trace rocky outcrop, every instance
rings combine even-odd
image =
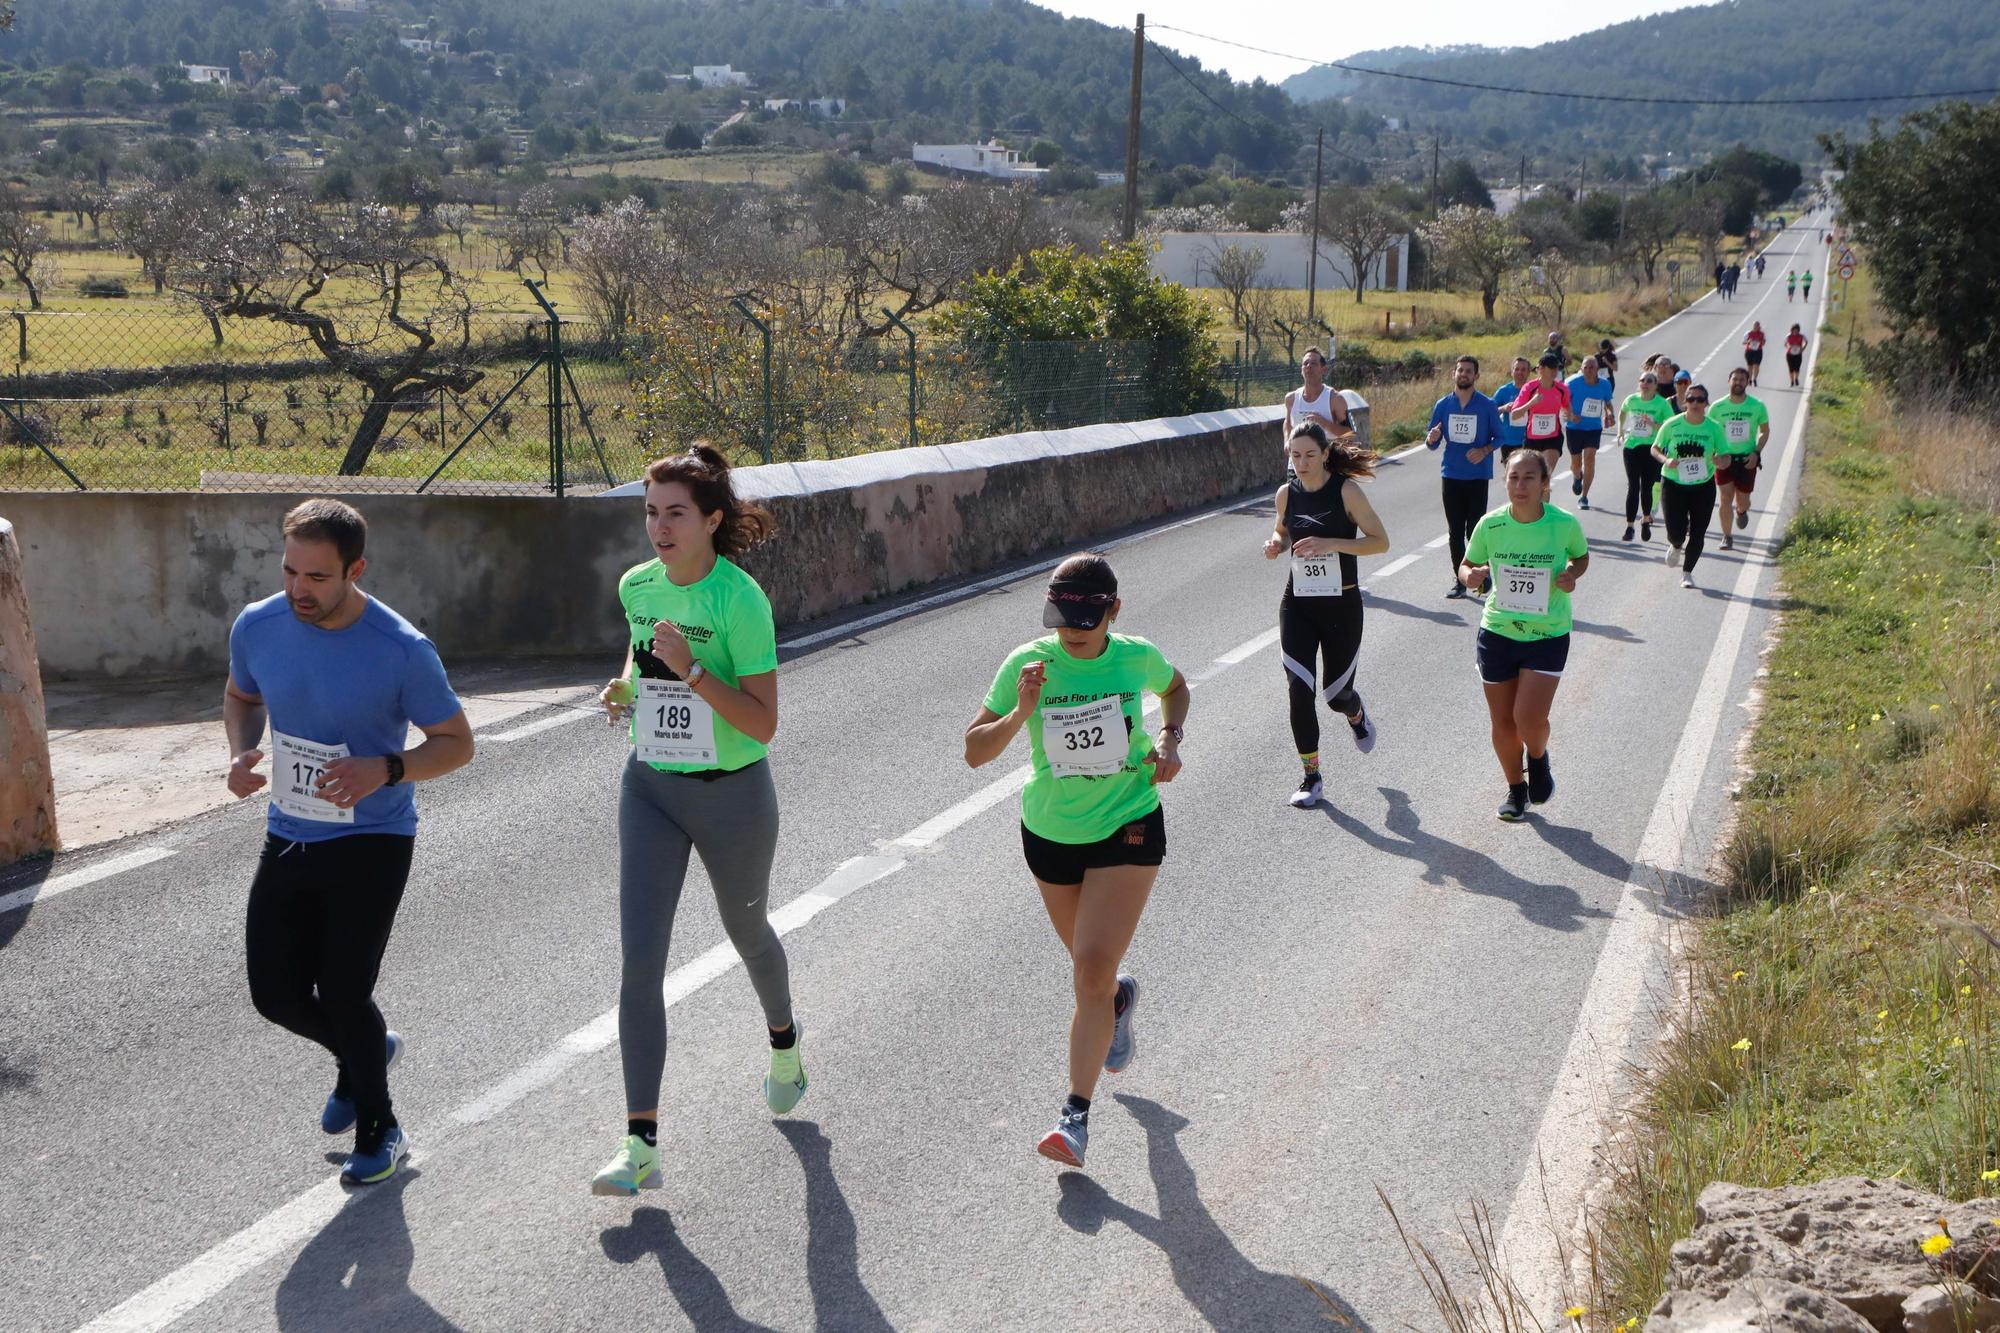
[[[2000,1330],[2000,1253],[1981,1263],[1988,1247],[2000,1248],[2000,1200],[1982,1199],[1957,1204],[1897,1182],[1845,1177],[1806,1185],[1757,1190],[1720,1182],[1704,1190],[1697,1204],[1697,1226],[1671,1250],[1668,1290],[1647,1321],[1648,1333],[1732,1333],[1737,1330],[1874,1329],[1886,1333],[1928,1333],[1964,1327]],[[1924,1254],[1923,1241],[1947,1233],[1953,1245],[1934,1257]],[[1841,1324],[1824,1303],[1834,1301],[1853,1318]],[[1955,1322],[1954,1304],[1966,1313],[1966,1323]]]

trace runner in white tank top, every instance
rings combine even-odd
[[[1324,383],[1328,366],[1323,353],[1316,345],[1306,349],[1301,361],[1302,386],[1285,395],[1285,418],[1281,423],[1284,451],[1288,472],[1291,433],[1297,425],[1307,421],[1316,421],[1331,435],[1345,434],[1350,428],[1345,398]]]

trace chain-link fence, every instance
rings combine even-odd
[[[20,313],[0,315],[0,489],[206,490],[365,490],[534,495],[588,494],[634,478],[667,443],[707,436],[743,463],[820,457],[1277,401],[1297,378],[1283,346],[1201,348],[1107,340],[968,347],[912,335],[825,348],[808,336],[743,322],[694,341],[655,329],[614,339],[592,324],[516,314],[477,320],[432,360],[452,373],[392,385],[387,355],[339,364],[298,333],[266,320],[210,320],[192,310]],[[1342,385],[1400,377],[1400,365],[1353,364]]]

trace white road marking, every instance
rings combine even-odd
[[[176,848],[151,847],[137,850],[107,858],[92,865],[49,878],[41,883],[12,891],[0,897],[0,915],[127,871],[177,855]]]
[[[1380,579],[1390,577],[1418,561],[1421,557],[1420,552],[1413,552],[1400,557],[1377,570],[1371,575],[1371,579]]]
[[[507,743],[519,740],[579,721],[596,718],[601,719],[604,715],[601,709],[567,709],[562,712],[506,731],[482,737],[483,741],[495,743]]]
[[[1768,562],[1746,555],[1665,780],[1632,862],[1633,870],[1614,912],[1523,1175],[1505,1215],[1501,1249],[1532,1307],[1549,1313],[1560,1305],[1562,1276],[1552,1257],[1557,1227],[1566,1238],[1597,1167],[1595,1149],[1601,1119],[1611,1104],[1609,1091],[1657,970],[1653,965],[1665,931],[1665,919],[1649,901],[1662,887],[1648,876],[1699,869],[1683,863],[1707,855],[1707,843],[1691,829],[1694,801],[1722,720],[1729,680],[1737,667],[1757,582]],[[1802,377],[1802,393],[1771,494],[1754,531],[1759,542],[1772,537],[1796,469],[1792,459],[1803,437],[1818,342],[1816,338]]]
[[[1443,547],[1449,541],[1449,534],[1447,533],[1438,536],[1425,544],[1425,550],[1433,550]]]

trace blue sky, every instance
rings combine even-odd
[[[1405,45],[1536,45],[1570,36],[1579,31],[1562,25],[1570,14],[1589,13],[1589,30],[1652,14],[1691,6],[1691,0],[1598,0],[1586,10],[1570,9],[1559,19],[1555,10],[1497,4],[1489,0],[1418,0],[1414,3],[1371,5],[1307,5],[1291,0],[1076,0],[1034,0],[1053,11],[1129,28],[1138,12],[1146,13],[1149,31],[1164,24],[1295,54],[1300,60],[1269,56],[1197,40],[1177,31],[1151,33],[1163,45],[1198,57],[1206,68],[1223,68],[1242,81],[1261,76],[1275,83],[1317,61],[1341,59],[1366,50]],[[1338,17],[1307,29],[1297,21],[1304,15]]]

